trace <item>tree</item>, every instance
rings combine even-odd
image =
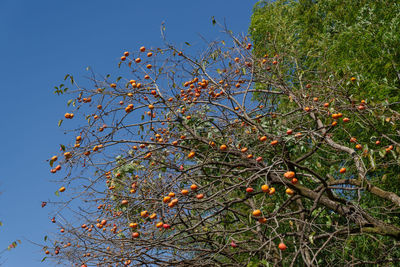
[[[311,0],[289,1],[278,0],[280,1],[261,1],[255,6],[249,30],[253,40],[256,54],[262,56],[266,50],[291,54],[296,53],[304,66],[310,69],[317,69],[328,74],[333,73],[338,77],[352,75],[358,79],[359,86],[355,87],[356,91],[349,91],[349,93],[373,100],[382,101],[387,100],[392,103],[399,101],[400,75],[400,56],[398,48],[398,40],[400,36],[400,5],[398,1],[338,0],[331,0],[315,1]]]
[[[53,174],[65,169],[66,175],[57,194],[65,195],[66,202],[74,213],[76,220],[57,218],[62,233],[43,249],[59,263],[67,262],[83,266],[96,265],[161,266],[182,265],[201,266],[318,265],[323,264],[338,265],[392,263],[400,259],[399,188],[389,187],[393,180],[398,179],[400,134],[397,124],[399,113],[391,107],[391,103],[366,101],[359,96],[348,94],[360,86],[355,77],[307,68],[300,53],[276,50],[272,55],[258,55],[247,38],[237,38],[229,34],[229,46],[225,41],[213,42],[196,58],[166,42],[165,48],[149,49],[142,47],[137,51],[123,53],[120,64],[122,75],[116,78],[91,76],[92,86],[80,86],[71,75],[65,76],[76,88],[70,92],[75,96],[67,102],[71,109],[58,124],[79,120],[72,132],[73,143],[69,145],[61,145],[62,155],[53,156],[50,161]],[[357,143],[358,135],[353,134],[355,128],[360,136],[376,131],[364,144]],[[56,89],[58,94],[67,91],[63,83]],[[360,239],[365,240],[364,246],[353,247]],[[394,176],[382,179],[386,172]]]
[[[400,107],[398,100],[400,84],[399,66],[400,58],[395,40],[400,37],[400,19],[399,15],[400,7],[397,1],[280,1],[270,2],[262,1],[256,5],[253,14],[250,29],[255,48],[254,53],[260,55],[267,53],[275,53],[296,54],[303,68],[318,71],[320,75],[325,74],[325,79],[331,79],[331,72],[338,78],[353,77],[354,81],[348,80],[348,84],[352,83],[358,85],[347,89],[347,97],[367,100],[372,105],[385,103],[398,113]],[[382,125],[378,127],[368,128],[356,123],[347,128],[348,134],[357,138],[351,141],[366,144],[380,135],[385,135],[383,128],[384,121],[390,122],[392,118],[381,115]],[[396,178],[387,181],[386,177],[398,177],[398,168],[385,169],[375,174],[376,180],[384,190],[397,190],[400,186],[400,180]],[[353,246],[361,249],[364,259],[376,257],[375,251],[367,249],[371,246],[365,238],[351,239]],[[365,196],[364,201],[370,203],[365,207],[371,207],[373,203],[378,204],[373,196]],[[372,160],[376,152],[373,147],[367,147]]]

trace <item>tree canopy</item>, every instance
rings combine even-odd
[[[350,93],[364,98],[368,97],[375,101],[388,100],[392,102],[399,102],[400,90],[400,53],[398,47],[398,42],[400,35],[400,2],[393,0],[379,0],[375,1],[363,0],[331,0],[315,1],[311,0],[289,1],[278,0],[273,2],[267,1],[261,1],[255,6],[249,30],[253,40],[256,54],[262,56],[267,50],[271,53],[283,53],[296,54],[302,64],[308,68],[324,71],[328,74],[335,73],[337,77],[353,76],[358,79],[359,86]]]

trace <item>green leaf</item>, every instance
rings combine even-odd
[[[372,169],[375,170],[376,166],[374,157],[373,156],[373,152],[375,151],[371,150],[371,153],[367,154],[369,155],[369,159],[371,163]]]
[[[47,234],[45,237],[44,235],[44,241],[46,242],[48,238]]]
[[[61,149],[64,151],[66,150],[64,149],[66,149],[64,145],[60,144]]]
[[[44,262],[47,258],[48,257],[44,257],[41,261],[42,262]]]
[[[71,106],[70,105],[73,101],[73,99],[70,99],[69,101],[68,99],[67,106]]]
[[[186,42],[184,43],[188,46],[191,46],[190,43]]]
[[[55,195],[58,196],[59,196],[59,191],[57,191],[59,190],[55,191]]]
[[[61,118],[58,122],[58,127],[60,127],[63,121]]]
[[[312,232],[309,237],[309,240],[312,245],[314,245],[314,239],[313,238],[316,233],[317,232]]]

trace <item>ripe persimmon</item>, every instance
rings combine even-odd
[[[192,184],[190,187],[192,191],[193,189],[193,191],[197,190],[198,186],[196,184]]]
[[[253,216],[258,217],[262,214],[260,210],[254,210],[252,213]]]
[[[270,145],[274,146],[274,145],[278,144],[278,141],[276,140],[274,140],[270,142]]]
[[[293,179],[291,178],[295,177],[295,173],[293,171],[289,171],[284,173],[284,177],[288,179]]]
[[[278,248],[282,251],[286,250],[287,248],[287,246],[283,243],[281,242],[278,246]]]
[[[137,238],[141,235],[137,232],[133,232],[132,235],[133,238]]]
[[[294,194],[294,191],[292,189],[288,188],[287,188],[285,192],[287,193],[285,194],[292,195]]]
[[[203,199],[204,198],[204,194],[199,194],[195,196],[197,197],[195,198],[199,199]]]
[[[269,191],[270,190],[268,185],[263,185],[262,184],[261,189],[264,193],[268,193]]]

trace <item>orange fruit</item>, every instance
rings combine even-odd
[[[188,158],[193,158],[195,156],[195,152],[193,151],[192,151],[188,154]]]
[[[275,193],[276,189],[273,187],[271,187],[268,193],[269,195],[273,195]]]
[[[295,177],[295,173],[293,171],[289,171],[285,173],[284,176],[285,178],[290,179],[294,178]]]
[[[181,194],[184,195],[188,195],[189,191],[185,189],[183,189],[182,191],[181,189]]]
[[[273,146],[279,143],[278,142],[277,140],[273,140],[273,141],[269,144]]]
[[[285,192],[287,193],[285,194],[292,195],[294,194],[294,191],[292,189],[288,188],[287,188]]]
[[[63,192],[67,189],[65,187],[61,187],[60,189],[59,187],[59,192]]]
[[[141,235],[137,232],[133,232],[135,233],[132,233],[132,237],[135,238],[137,238]]]
[[[131,223],[130,222],[129,227],[133,229],[136,228],[137,228],[138,224],[136,223]]]
[[[262,138],[261,136],[259,140],[263,142],[267,140],[267,137],[266,136],[262,136]]]
[[[140,48],[140,52],[145,52],[146,48],[143,46],[141,47]]]
[[[220,150],[223,151],[225,151],[227,148],[228,147],[224,144],[220,146]]]
[[[346,172],[346,168],[342,168],[338,171],[341,173],[345,173]]]
[[[171,197],[167,196],[166,195],[163,199],[164,204],[165,203],[169,203],[171,199]]]
[[[197,197],[195,198],[199,199],[203,199],[204,198],[204,194],[199,194],[195,196]]]
[[[278,246],[278,248],[282,251],[286,250],[287,248],[287,246],[283,243],[281,242]]]
[[[259,210],[254,210],[252,213],[253,216],[257,217],[261,215],[261,211]]]
[[[259,221],[259,223],[263,224],[267,222],[267,219],[265,218],[261,218],[257,221]]]
[[[193,189],[193,191],[197,190],[198,186],[196,184],[192,184],[190,187],[192,191]]]
[[[270,190],[268,185],[263,185],[262,184],[261,189],[264,193],[268,193]]]

